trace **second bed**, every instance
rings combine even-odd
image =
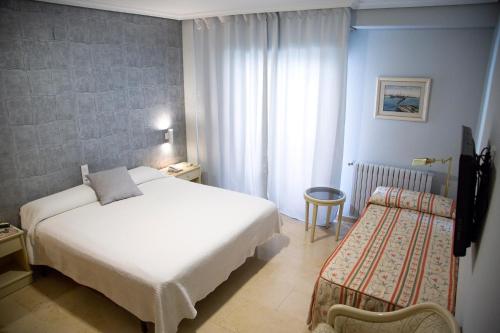
[[[325,322],[328,311],[333,304],[343,304],[371,311],[381,312],[397,310],[414,304],[428,302],[436,303],[454,313],[458,266],[458,259],[452,255],[455,204],[452,199],[428,193],[416,192],[390,187],[379,187],[372,195],[362,215],[326,261],[320,273],[313,293],[309,315],[309,324],[314,327],[321,322]]]

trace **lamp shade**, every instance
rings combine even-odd
[[[412,166],[422,166],[426,165],[430,163],[430,159],[428,158],[416,158],[412,160]]]

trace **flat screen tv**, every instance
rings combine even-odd
[[[488,206],[489,198],[489,188],[491,168],[491,163],[489,147],[484,148],[478,156],[475,151],[475,145],[471,129],[463,125],[462,132],[461,153],[459,161],[459,170],[457,195],[456,218],[454,237],[454,256],[465,256],[466,250],[472,242],[478,241]]]

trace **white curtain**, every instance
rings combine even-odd
[[[209,184],[268,198],[276,203],[282,212],[295,218],[304,218],[303,192],[308,186],[339,186],[342,158],[347,43],[350,21],[349,9],[330,9],[281,13],[242,15],[196,20],[192,22],[193,36],[194,82],[186,87],[186,93],[194,96],[194,109],[185,112],[195,112],[198,148],[197,158],[204,170],[205,181]]]
[[[204,180],[209,184],[262,197],[267,197],[267,101],[266,96],[267,86],[268,58],[269,54],[276,51],[278,21],[276,14],[258,14],[254,15],[241,15],[194,20],[194,50],[196,98],[195,108],[198,131],[198,159],[204,170]]]
[[[269,88],[269,123],[268,156],[269,164],[268,191],[269,199],[275,202],[283,213],[296,218],[304,218],[304,202],[303,193],[306,188],[313,186],[339,186],[342,162],[347,54],[347,42],[350,24],[349,10],[337,9],[299,12],[290,12],[280,13],[278,58],[276,72]]]

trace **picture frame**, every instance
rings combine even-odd
[[[384,119],[410,121],[421,122],[426,122],[427,120],[431,82],[431,78],[401,77],[378,77],[377,82],[375,111],[374,118]]]

